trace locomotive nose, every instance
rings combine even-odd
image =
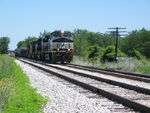
[[[63,43],[61,43],[60,48],[65,48],[65,44]]]

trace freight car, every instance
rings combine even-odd
[[[27,48],[20,48],[14,52],[16,57],[27,57]]]
[[[73,40],[72,33],[68,31],[57,30],[48,35],[44,37],[39,38],[38,40],[31,43],[27,46],[27,57],[29,58],[41,60],[46,61],[48,61],[52,63],[58,63],[56,62],[64,63],[68,63],[72,60],[73,56]]]

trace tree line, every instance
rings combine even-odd
[[[109,33],[91,32],[87,30],[77,29],[73,31],[74,47],[74,55],[82,57],[92,61],[92,62],[96,60],[104,61],[114,61],[115,59],[115,38],[113,34]],[[139,30],[134,30],[128,33],[126,37],[121,38],[121,37],[119,38],[118,57],[129,57],[127,56],[141,58],[145,57],[146,58],[150,58],[150,31],[145,29],[146,28],[143,28]],[[18,48],[23,47],[27,47],[27,45],[33,41],[34,41],[43,36],[50,34],[50,32],[43,31],[45,32],[41,33],[40,33],[39,37],[29,37],[22,41],[18,42],[17,47]]]
[[[88,59],[94,60],[98,59],[102,61],[114,61],[115,59],[115,38],[113,34],[101,33],[89,32],[91,31],[77,29],[77,30],[74,31],[74,48],[75,46],[74,54],[78,56],[81,56]],[[123,37],[124,38],[120,37],[119,39],[118,56],[119,57],[135,57],[139,59],[142,58],[150,58],[150,30],[145,30],[147,29],[143,28],[139,30],[134,30],[128,33],[127,36]]]
[[[50,34],[51,33],[44,30],[43,34],[42,31],[39,36],[39,37],[32,36],[28,36],[27,38],[22,41],[20,41],[18,42],[16,50],[20,48],[25,48],[32,42],[37,40],[42,37],[46,37],[45,36]]]
[[[87,30],[80,29],[76,29],[73,33],[74,45],[74,55],[89,59],[92,61],[97,60],[97,59],[103,61],[114,61],[114,56],[115,58],[114,52],[115,52],[114,48],[115,42],[115,38],[113,34],[95,32],[91,32]],[[128,33],[128,35],[122,38],[120,37],[119,39],[118,56],[127,56],[141,58],[145,57],[146,58],[150,58],[150,30],[148,30],[144,28],[143,28],[139,30],[134,30]],[[40,33],[39,37],[35,37],[31,36],[28,37],[22,41],[18,42],[17,47],[17,49],[24,47],[28,47],[26,46],[33,41],[37,40],[39,38],[47,35],[51,33],[49,32],[44,31],[43,33]],[[8,37],[0,37],[0,54],[4,54],[7,53],[8,49],[8,45],[10,42],[10,38]]]
[[[147,30],[144,28],[140,30],[135,30],[130,32],[127,37],[126,37],[121,40],[119,41],[121,41],[120,45],[120,49],[129,56],[135,56],[135,50],[139,52],[144,56],[147,58],[150,58],[150,30]]]

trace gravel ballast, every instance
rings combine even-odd
[[[47,98],[48,98],[48,102],[44,108],[43,109],[44,112],[47,113],[110,113],[109,109],[106,109],[106,107],[102,107],[99,103],[98,105],[95,99],[90,99],[74,90],[70,88],[55,80],[41,72],[38,71],[27,64],[21,62],[17,60],[16,59],[16,63],[22,67],[22,68],[26,73],[30,80],[31,86],[35,88],[37,88],[38,93],[39,93]]]

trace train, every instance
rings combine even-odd
[[[69,31],[59,30],[57,30],[45,36],[40,38],[36,41],[31,42],[27,47],[28,48],[23,48],[17,49],[19,50],[15,52],[16,56],[20,57],[24,57],[32,59],[46,61],[52,63],[70,63],[73,58],[74,45],[73,44],[73,36],[71,32]]]

